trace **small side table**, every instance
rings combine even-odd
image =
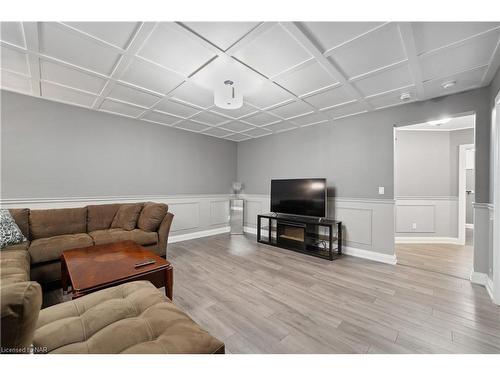
[[[244,227],[244,199],[230,199],[230,234],[244,234],[243,225]]]

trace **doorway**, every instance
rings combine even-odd
[[[469,280],[473,267],[473,236],[474,232],[473,205],[475,194],[475,153],[474,148],[475,114],[465,115],[438,119],[424,123],[398,127],[394,128],[394,163],[395,213],[395,251],[399,264],[441,273]]]

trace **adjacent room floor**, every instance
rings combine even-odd
[[[469,280],[473,267],[473,229],[466,229],[466,241],[464,246],[459,245],[441,244],[396,244],[395,248],[398,264],[423,269]]]
[[[500,353],[500,308],[492,304],[485,289],[466,280],[413,267],[384,264],[347,256],[332,262],[256,243],[254,236],[225,234],[168,245],[168,258],[174,266],[174,302],[209,332],[225,342],[228,353]],[[53,303],[61,298],[61,290],[49,293],[45,302]]]

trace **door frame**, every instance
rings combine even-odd
[[[467,200],[466,195],[466,156],[467,150],[475,149],[475,144],[463,144],[459,146],[459,179],[458,194],[459,192],[458,201],[458,220],[457,243],[461,245],[465,245],[466,227],[466,204]]]
[[[492,299],[495,304],[500,305],[500,91],[494,99],[494,107],[492,111],[492,125],[491,130],[493,151],[492,149],[493,165],[493,246],[492,250],[493,260],[492,274],[493,278]]]

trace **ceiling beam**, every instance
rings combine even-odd
[[[137,29],[131,41],[115,66],[105,85],[91,107],[93,109],[98,109],[102,103],[116,85],[117,82],[121,77],[132,61],[134,56],[138,52],[156,27],[156,22],[143,22]]]
[[[40,63],[40,59],[38,55],[39,51],[39,41],[38,22],[23,22],[22,25],[24,31],[27,51],[28,50],[36,52],[36,54],[27,54],[28,63],[31,80],[31,85],[33,94],[37,96],[41,96],[41,86],[40,82],[41,76]]]
[[[413,30],[411,23],[407,22],[403,22],[398,24],[404,48],[406,52],[407,57],[414,83],[416,87],[417,97],[418,100],[423,100],[425,95],[424,93],[423,78],[421,68],[419,63]]]
[[[349,82],[347,77],[334,65],[334,63],[327,59],[315,44],[299,26],[297,22],[285,22],[280,24],[301,44],[303,48],[310,53],[327,72],[329,75],[343,85],[346,90],[368,110],[372,110],[373,108],[366,100],[362,94]]]
[[[490,83],[500,66],[500,37],[497,43],[497,44],[489,62],[488,67],[482,79],[482,85],[487,85]]]

